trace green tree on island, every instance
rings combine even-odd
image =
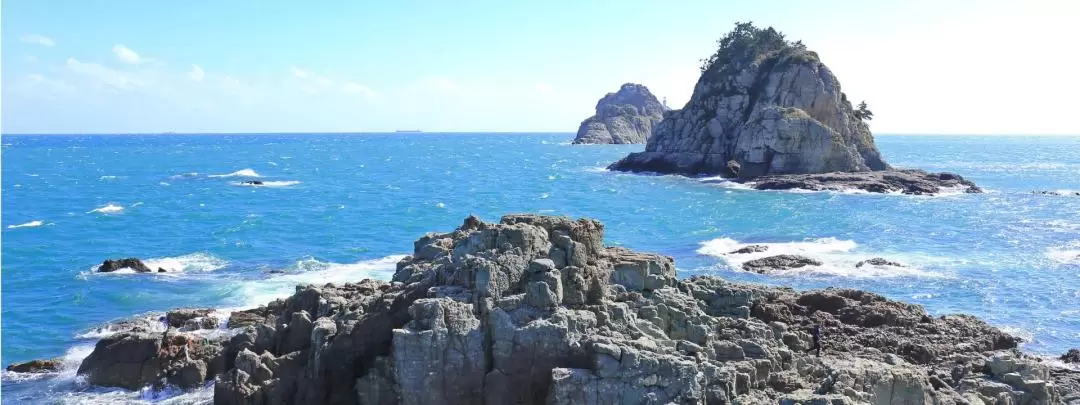
[[[859,103],[859,104],[854,112],[855,117],[861,120],[865,120],[867,121],[872,120],[873,114],[868,108],[867,102],[863,101]]]

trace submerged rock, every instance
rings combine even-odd
[[[259,180],[247,180],[249,181],[244,181],[240,184],[249,185],[264,185],[264,182]]]
[[[578,144],[642,144],[648,140],[656,124],[662,120],[665,108],[645,86],[626,82],[616,93],[609,93],[598,101],[595,114],[582,122],[573,143]]]
[[[97,269],[98,272],[113,272],[121,269],[128,268],[139,273],[146,273],[154,271],[151,269],[140,260],[136,258],[124,258],[126,259],[112,260],[106,259]]]
[[[903,264],[878,257],[867,259],[868,260],[859,261],[856,265],[857,269],[865,265],[883,266],[906,267]]]
[[[799,255],[782,254],[753,260],[743,263],[742,266],[743,270],[764,274],[776,271],[788,270],[808,266],[821,266],[823,263],[815,259]]]
[[[11,372],[30,373],[46,373],[59,371],[61,364],[61,359],[52,359],[50,360],[33,360],[25,362],[12,364],[7,366],[6,370]]]
[[[747,254],[764,252],[768,250],[768,245],[749,245],[744,247],[737,249],[728,254]]]
[[[1068,352],[1059,357],[1060,360],[1067,363],[1076,363],[1080,364],[1080,349],[1075,348],[1068,350]]]
[[[166,382],[187,386],[213,378],[215,404],[409,404],[796,403],[811,401],[838,403],[1025,403],[1037,397],[1056,404],[1074,388],[1066,377],[1043,373],[1046,365],[1014,351],[1019,340],[971,316],[955,315],[933,318],[920,306],[901,303],[863,291],[830,289],[802,293],[786,288],[731,283],[711,276],[677,280],[672,258],[603,245],[603,225],[595,220],[510,214],[493,224],[472,217],[452,232],[428,234],[416,241],[413,254],[399,262],[391,283],[369,280],[339,285],[298,286],[294,295],[253,310],[233,313],[229,326],[239,327],[228,341],[206,342],[171,335],[164,344],[156,335],[126,334],[101,340],[79,370],[93,384],[134,388]],[[822,357],[809,354],[815,324],[822,328]]]
[[[683,109],[668,112],[654,130],[643,152],[632,153],[611,165],[609,169],[618,171],[720,176],[744,181],[761,177],[778,175],[892,171],[876,147],[868,124],[873,115],[864,104],[854,107],[841,89],[839,81],[816,53],[807,49],[800,41],[792,42],[771,27],[763,29],[741,22],[719,42],[719,50],[707,60],[690,100]],[[785,188],[803,188],[804,182],[794,180],[783,183]],[[880,192],[892,191],[892,187],[866,187],[867,191]],[[928,178],[923,180],[936,184],[947,180]]]

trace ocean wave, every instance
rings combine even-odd
[[[189,173],[184,173],[170,176],[169,178],[172,179],[187,179],[194,178],[199,176],[199,172],[187,172]]]
[[[263,305],[276,299],[286,297],[295,292],[295,286],[303,284],[317,284],[355,282],[368,278],[388,281],[396,269],[396,264],[406,255],[393,255],[373,260],[367,260],[346,264],[320,261],[313,258],[307,258],[300,260],[285,270],[283,274],[274,275],[262,280],[245,282],[239,286],[237,301],[240,308],[249,308]]]
[[[262,177],[257,172],[249,168],[236,171],[231,173],[225,174],[209,175],[208,177],[216,178],[233,177]]]
[[[43,225],[43,221],[39,220],[29,222],[25,223],[16,225],[10,225],[6,228],[11,229],[12,229],[28,227],[38,227],[42,225]]]
[[[1080,265],[1080,241],[1074,241],[1062,246],[1046,248],[1045,256],[1051,260],[1062,264],[1071,265]]]
[[[241,182],[230,183],[235,186],[254,187],[285,187],[294,185],[302,183],[299,181],[295,181],[292,180],[288,181],[262,181],[261,184],[256,184]]]
[[[3,370],[0,374],[4,380],[16,382],[24,382],[52,378],[61,380],[72,381],[76,380],[76,373],[83,360],[90,355],[94,348],[94,344],[78,344],[68,349],[63,356],[59,357],[60,363],[58,372],[40,373],[21,373]]]
[[[99,181],[106,181],[115,180],[120,178],[120,176],[110,175],[104,175],[99,177]]]
[[[88,214],[97,212],[103,214],[114,214],[123,212],[124,207],[110,203],[106,205],[87,212]]]
[[[940,274],[914,267],[913,263],[922,261],[908,255],[861,253],[855,252],[858,246],[855,241],[838,239],[833,237],[826,237],[801,241],[762,243],[746,243],[729,238],[718,238],[703,242],[696,253],[719,258],[735,270],[742,271],[742,264],[752,260],[782,254],[800,255],[816,259],[824,264],[818,266],[807,266],[770,275],[818,275],[860,278],[908,277],[940,277]],[[880,255],[900,261],[906,266],[875,265],[867,263],[860,267],[855,266],[860,262]],[[731,252],[750,245],[763,245],[767,247],[767,251],[735,254]]]
[[[153,258],[142,260],[145,265],[155,272],[152,274],[167,276],[174,275],[177,273],[196,273],[211,272],[225,267],[229,264],[227,261],[206,253],[199,252],[179,256],[169,257]],[[94,265],[82,273],[83,277],[94,274],[107,275],[136,274],[135,270],[128,268],[122,268],[112,272],[102,273],[96,272],[100,265]],[[166,269],[165,273],[157,273],[157,269]]]

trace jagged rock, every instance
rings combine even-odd
[[[712,276],[677,280],[673,261],[668,257],[603,246],[603,226],[595,220],[510,214],[495,224],[471,218],[453,232],[425,236],[399,265],[392,283],[370,280],[340,285],[298,286],[294,295],[243,314],[252,318],[226,342],[205,344],[171,336],[161,349],[157,335],[122,334],[102,340],[79,369],[92,384],[133,388],[165,382],[187,386],[214,377],[215,404],[487,404],[718,403],[971,403],[1058,403],[1080,395],[1080,379],[1014,350],[1019,340],[971,316],[930,317],[923,308],[862,291],[831,289],[801,292],[786,288],[731,283]],[[822,357],[813,356],[811,330],[821,327]],[[217,346],[183,357],[180,347]],[[552,251],[568,255],[564,260],[552,260]]]
[[[773,28],[760,29],[748,23],[741,23],[720,41],[720,48],[706,63],[689,101],[683,109],[668,112],[654,130],[643,152],[632,153],[608,167],[612,170],[621,171],[720,176],[745,181],[765,176],[843,172],[891,171],[876,147],[867,121],[873,116],[862,106],[856,110],[841,89],[839,81],[815,52],[809,51],[801,42],[791,42]],[[768,189],[821,187],[840,188],[848,184],[831,182],[832,177],[810,179],[796,178],[775,178],[755,186]],[[892,190],[891,184],[864,178],[852,178],[867,191],[883,192]],[[959,183],[951,173],[923,177],[917,182],[941,185]],[[964,183],[973,193],[979,188]]]
[[[768,250],[768,245],[749,245],[744,247],[737,249],[728,254],[747,254],[764,252]]]
[[[598,101],[595,114],[582,122],[573,143],[578,144],[641,144],[646,142],[652,133],[654,126],[662,120],[665,108],[645,86],[626,82],[616,93],[609,93]]]
[[[742,264],[743,270],[764,274],[776,271],[781,271],[810,266],[821,266],[823,263],[815,259],[803,256],[797,255],[782,254],[748,261]]]
[[[1058,190],[1038,190],[1031,193],[1039,195],[1064,196],[1080,196],[1080,191]]]
[[[230,316],[227,322],[227,327],[231,329],[234,328],[242,328],[242,327],[255,325],[263,322],[267,318],[268,312],[267,307],[261,307],[247,310],[231,312]]]
[[[983,193],[981,189],[972,182],[958,175],[947,173],[928,173],[921,170],[898,170],[863,172],[775,175],[764,176],[752,179],[747,184],[758,190],[784,190],[797,189],[823,191],[830,190],[834,191],[855,190],[879,193],[899,193],[917,195],[930,195],[939,193],[946,189],[961,189],[967,193]]]
[[[146,273],[154,271],[137,258],[124,258],[126,259],[113,260],[107,259],[97,269],[98,272],[113,272],[121,269],[128,268],[139,273]]]
[[[50,360],[33,360],[25,362],[11,364],[6,367],[6,371],[25,373],[46,373],[59,371],[61,364],[61,359],[52,359]]]
[[[209,317],[207,316],[215,310],[207,308],[208,309],[178,309],[166,312],[166,323],[171,327],[182,328],[190,321],[197,321],[196,325],[202,326],[200,320]],[[215,319],[212,323],[214,324],[208,328],[213,328],[217,326]],[[206,324],[210,324],[209,320]]]
[[[1059,357],[1060,360],[1067,363],[1080,363],[1080,349],[1075,348],[1068,350],[1068,352]]]
[[[865,265],[882,266],[907,267],[899,263],[878,257],[867,259],[868,260],[859,261],[856,265],[857,269]]]

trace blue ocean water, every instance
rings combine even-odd
[[[65,357],[69,366],[59,375],[34,378],[4,372],[4,403],[53,401],[78,403],[153,400],[153,395],[87,387],[74,378],[74,368],[100,335],[92,329],[108,321],[182,306],[245,307],[290,294],[294,285],[390,277],[397,257],[411,252],[412,242],[426,231],[450,231],[471,213],[493,222],[506,213],[526,212],[595,217],[606,224],[607,243],[674,256],[681,277],[704,273],[736,280],[810,288],[835,286],[865,289],[924,306],[934,314],[958,312],[976,315],[1027,338],[1026,351],[1055,355],[1080,345],[1080,197],[1033,195],[1034,190],[1080,190],[1080,137],[932,136],[877,136],[878,146],[891,165],[960,173],[989,190],[985,195],[952,194],[934,197],[745,190],[727,183],[680,177],[608,173],[603,167],[642,146],[570,146],[571,134],[309,134],[105,136],[3,136],[2,146],[2,364],[38,358]],[[770,244],[770,253],[796,252],[822,259],[824,266],[787,275],[763,276],[735,270],[744,259],[723,254],[747,243]],[[92,274],[91,269],[105,258],[144,257],[154,266],[175,270],[166,274]],[[857,261],[879,256],[904,263],[908,268],[854,266]],[[209,399],[210,390],[205,390],[169,399],[184,402]],[[240,181],[264,180],[264,187],[244,186]]]

